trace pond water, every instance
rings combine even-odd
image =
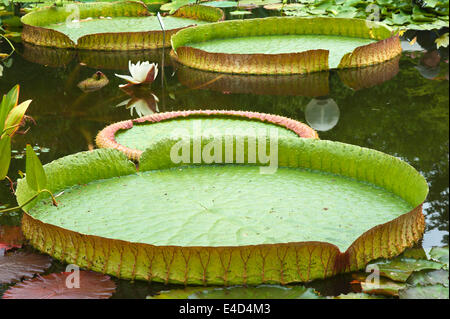
[[[15,137],[13,145],[14,157],[10,170],[10,178],[17,179],[19,170],[25,171],[24,149],[27,142],[34,145],[43,164],[66,155],[94,148],[96,133],[109,124],[158,111],[206,109],[230,109],[254,111],[277,114],[308,123],[317,129],[321,138],[369,147],[401,158],[411,164],[426,177],[431,190],[424,208],[427,225],[422,245],[426,248],[448,244],[449,113],[448,51],[424,51],[417,44],[413,46],[405,41],[401,58],[379,66],[358,70],[320,73],[307,76],[242,76],[207,73],[189,69],[173,64],[166,54],[163,82],[160,74],[152,86],[152,94],[134,95],[117,88],[123,81],[115,77],[114,73],[127,74],[128,59],[161,63],[162,52],[116,53],[93,54],[84,52],[63,51],[17,45],[17,52],[2,67],[0,74],[0,92],[4,93],[17,83],[21,85],[20,100],[33,99],[28,113],[37,123],[29,123],[30,129],[26,135]],[[118,280],[118,290],[114,297],[127,298],[139,298],[169,287],[158,284]],[[348,291],[348,280],[339,277],[312,283],[322,294],[337,294]],[[76,84],[101,70],[109,79],[109,83],[98,91],[83,92]],[[10,207],[15,204],[14,196],[8,191],[7,183],[2,183],[0,190],[0,206]],[[19,225],[21,216],[18,212],[0,217],[0,224]],[[56,261],[48,272],[61,271],[65,267]],[[1,52],[8,52],[6,45]]]

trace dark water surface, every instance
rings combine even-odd
[[[406,50],[400,58],[381,65],[363,69],[320,73],[304,76],[243,76],[208,73],[174,65],[166,54],[163,87],[160,74],[152,86],[152,93],[160,99],[157,108],[152,94],[140,92],[133,97],[117,88],[123,81],[115,77],[113,73],[128,74],[127,61],[147,60],[161,64],[162,53],[158,51],[134,53],[89,53],[38,48],[18,44],[17,51],[3,68],[0,78],[0,93],[4,93],[17,83],[21,85],[20,100],[33,99],[28,113],[36,121],[36,125],[30,123],[30,131],[25,136],[17,135],[13,142],[14,158],[10,170],[10,178],[17,179],[19,170],[25,171],[23,150],[27,142],[35,146],[44,164],[63,156],[95,147],[95,136],[105,125],[157,111],[208,109],[229,109],[255,111],[283,115],[309,124],[317,129],[321,138],[349,143],[375,149],[401,158],[411,164],[425,176],[430,186],[430,192],[424,208],[427,226],[423,242],[424,247],[448,245],[449,145],[448,82],[448,53],[421,50],[417,44],[412,46],[404,42]],[[160,285],[119,280],[117,298],[139,298],[169,287]],[[109,78],[109,84],[95,92],[84,92],[76,85],[100,70]],[[324,294],[336,295],[347,290],[345,275],[313,284]],[[3,181],[0,186],[0,206],[15,206],[15,200]],[[0,217],[0,224],[20,225],[19,212]],[[127,108],[121,103],[131,98],[138,103],[136,108]],[[60,271],[65,267],[56,261],[50,271]]]

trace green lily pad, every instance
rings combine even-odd
[[[163,31],[157,17],[152,15],[142,2],[130,1],[113,2],[73,3],[57,7],[46,7],[29,13],[21,18],[24,28],[22,35],[24,41],[35,44],[63,48],[77,48],[91,50],[132,50],[158,48],[165,46],[170,46],[170,36],[180,29],[195,25],[218,21],[223,19],[223,11],[217,8],[195,5],[184,6],[175,11],[172,16],[163,17],[162,20],[167,38],[163,41]]]
[[[392,35],[391,30],[387,26],[377,23],[367,23],[359,19],[328,18],[272,17],[270,18],[225,21],[219,25],[204,25],[182,30],[175,35],[172,42],[175,57],[179,62],[188,66],[204,70],[229,73],[262,74],[285,74],[306,73],[331,69],[374,64],[389,60],[400,53],[398,37]],[[375,62],[373,55],[369,54],[372,50],[378,50],[380,54]],[[392,44],[387,48],[387,42]]]
[[[314,35],[282,35],[278,36],[266,36],[244,37],[228,39],[221,39],[211,40],[207,42],[191,43],[191,47],[210,52],[232,54],[270,54],[291,53],[321,49],[330,51],[329,64],[329,68],[337,68],[344,55],[358,47],[376,42],[372,39],[338,36]]]
[[[364,293],[349,293],[347,294],[342,294],[334,297],[331,299],[386,299],[386,297],[378,295],[372,295]]]
[[[449,288],[442,285],[428,285],[424,286],[412,286],[399,291],[399,298],[402,299],[449,299]]]
[[[367,280],[367,274],[363,273],[356,273],[351,276],[356,280],[351,284],[356,284],[360,285],[362,294],[363,293],[375,295],[392,296],[398,296],[398,291],[406,287],[405,283],[396,282],[386,278],[380,277],[377,281],[371,280]]]
[[[101,32],[110,33],[119,32],[120,29],[123,32],[135,32],[156,31],[160,31],[161,27],[156,16],[151,16],[147,17],[109,17],[89,19],[82,20],[78,22],[51,24],[46,26],[46,27],[60,32],[66,34],[69,38],[75,42],[80,38],[84,36]],[[207,23],[206,21],[202,21],[186,18],[166,16],[162,18],[166,30],[177,29],[189,26]]]
[[[271,130],[277,130],[278,136],[316,138],[317,136],[313,129],[302,123],[287,118],[254,112],[224,111],[206,111],[195,111],[166,113],[162,115],[153,115],[132,121],[125,121],[108,126],[98,134],[96,140],[98,147],[112,147],[125,152],[130,159],[138,160],[144,150],[157,144],[169,136],[175,138],[205,134],[220,137],[230,134],[243,137],[253,132],[256,136],[257,132],[263,132],[268,136]]]
[[[433,247],[430,252],[429,254],[432,259],[440,262],[446,265],[446,269],[448,269],[449,265],[449,247],[447,246],[443,247]]]
[[[149,297],[149,299],[319,299],[320,297],[313,289],[300,286],[294,286],[290,287],[270,285],[261,285],[256,287],[246,287],[238,286],[222,288],[207,288],[203,287],[189,288],[178,290],[171,290],[166,292],[162,292],[155,296]]]
[[[448,287],[449,283],[449,271],[440,269],[442,270],[426,270],[415,272],[408,278],[407,283],[414,286],[423,285],[433,285],[440,284]]]
[[[122,152],[111,149],[104,149],[67,156],[45,166],[49,190],[58,194],[58,206],[54,207],[45,195],[25,206],[22,225],[25,235],[36,248],[66,262],[119,277],[177,283],[223,285],[299,282],[328,277],[337,273],[363,267],[369,259],[401,253],[395,248],[409,246],[418,241],[423,231],[421,205],[427,193],[427,183],[412,167],[398,159],[375,151],[341,143],[294,137],[279,137],[277,145],[277,167],[275,172],[261,169],[270,164],[258,157],[255,163],[248,159],[248,150],[243,163],[225,163],[225,153],[211,161],[206,155],[196,165],[175,161],[173,155],[181,140],[167,137],[141,154],[138,171]],[[216,138],[205,135],[191,140],[188,147],[191,154],[215,145]],[[25,179],[19,180],[16,195],[20,205],[34,194]],[[405,232],[405,224],[411,231],[405,236],[397,236],[396,232]],[[368,245],[367,255],[362,255],[360,245]],[[238,147],[232,143],[233,154]],[[391,231],[389,238],[382,233]],[[219,152],[219,148],[213,147],[214,153]]]
[[[440,263],[429,260],[404,258],[395,258],[395,259],[377,262],[373,264],[379,267],[380,275],[389,278],[395,281],[405,282],[408,278],[414,271],[418,271],[426,269],[441,269],[443,265]]]

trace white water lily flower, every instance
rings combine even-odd
[[[129,61],[129,71],[132,76],[115,74],[116,76],[125,80],[129,83],[127,84],[119,85],[119,87],[124,87],[132,85],[136,85],[145,83],[149,83],[153,82],[156,78],[158,73],[158,65],[155,63],[150,63],[147,61],[141,63],[139,60],[135,65]]]

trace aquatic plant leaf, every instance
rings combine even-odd
[[[35,274],[44,272],[48,268],[51,266],[51,259],[50,257],[33,253],[23,252],[16,251],[11,253],[5,254],[4,256],[0,256],[0,284],[7,284],[21,280],[23,278],[32,278]]]
[[[7,135],[12,136],[13,136],[16,131],[18,130],[21,123],[29,106],[32,101],[31,100],[27,100],[16,106],[9,112],[5,121],[4,131],[3,136]]]
[[[272,17],[261,19],[251,19],[226,21],[218,25],[202,25],[180,31],[172,37],[173,57],[179,62],[190,67],[208,71],[231,73],[254,74],[300,74],[337,68],[345,68],[365,66],[383,62],[393,58],[401,53],[401,48],[398,36],[393,36],[391,30],[385,25],[377,23],[368,24],[364,21],[359,19],[329,18]]]
[[[213,129],[220,130],[219,134],[226,134],[226,130],[253,129],[264,129],[266,132],[272,128],[276,128],[279,135],[296,137],[297,136],[308,138],[318,138],[317,133],[307,125],[291,119],[279,116],[253,112],[228,111],[210,110],[204,110],[200,111],[190,111],[162,113],[147,116],[139,119],[119,122],[109,126],[102,130],[96,137],[96,145],[102,148],[115,148],[125,153],[130,159],[138,160],[143,151],[169,136],[176,137],[176,131],[185,130],[193,134],[192,130],[195,123],[203,125],[203,130]],[[203,122],[195,122],[203,117]],[[129,103],[134,101],[130,99]],[[185,119],[189,117],[193,119]]]
[[[380,275],[389,278],[395,281],[405,282],[408,278],[414,271],[418,271],[426,269],[441,269],[443,266],[443,264],[429,260],[421,260],[405,258],[394,258],[396,259],[381,261],[373,264],[379,267]]]
[[[433,247],[430,252],[429,254],[432,259],[440,262],[446,265],[446,269],[448,269],[449,265],[449,247],[447,246],[443,246],[445,247]]]
[[[415,272],[408,278],[407,283],[412,286],[425,285],[434,285],[439,284],[443,285],[448,288],[449,284],[449,274],[448,270],[444,270],[440,269],[441,270],[424,270]]]
[[[372,295],[364,293],[349,293],[347,294],[341,294],[337,296],[333,297],[333,299],[386,299],[386,297],[385,296],[377,295]]]
[[[7,175],[9,169],[11,158],[11,138],[8,136],[6,136],[0,139],[0,180],[3,180]]]
[[[109,83],[109,80],[105,74],[100,71],[97,71],[94,75],[80,82],[79,82],[77,86],[84,92],[94,92],[99,90],[105,86]]]
[[[411,286],[407,288],[403,289],[399,291],[399,298],[402,299],[449,299],[449,288],[442,285],[427,285],[425,286]]]
[[[46,188],[47,182],[47,178],[41,162],[35,152],[29,143],[26,147],[26,169],[27,183],[30,188],[38,192]]]
[[[198,165],[183,167],[171,160],[170,151],[176,142],[168,137],[143,153],[139,163],[139,172],[120,150],[106,149],[80,153],[57,160],[45,166],[50,191],[60,193],[58,210],[47,200],[36,200],[24,208],[22,229],[33,246],[65,262],[124,278],[172,283],[222,285],[305,282],[363,268],[371,260],[381,257],[388,258],[399,254],[407,247],[413,246],[422,236],[425,226],[420,206],[427,194],[427,183],[419,173],[403,161],[376,151],[336,142],[311,139],[284,137],[278,140],[279,168],[276,175],[259,174],[259,162],[236,165]],[[333,214],[333,207],[322,201],[297,202],[303,196],[287,196],[303,183],[296,183],[295,187],[285,186],[286,192],[261,196],[260,190],[267,193],[269,185],[285,185],[297,180],[298,173],[328,181],[320,185],[339,190],[339,198],[343,198],[341,184],[343,180],[367,187],[372,183],[380,187],[376,190],[390,192],[408,203],[405,207],[388,216],[384,206],[379,214],[373,213],[375,209],[371,200],[366,209],[348,215],[353,226],[340,229],[328,227],[324,233],[323,227],[332,224],[331,219],[343,214]],[[22,178],[18,183],[16,195],[19,204],[27,200],[33,192]],[[291,207],[303,207],[302,211],[321,218],[321,224],[309,218],[300,218]],[[247,201],[239,197],[248,192],[257,192],[264,202]],[[362,209],[363,195],[353,206],[344,195],[346,208]],[[252,215],[269,228],[262,231],[253,231],[260,223],[252,223]],[[312,224],[311,233],[296,230],[295,224],[307,228]],[[160,233],[147,230],[161,227],[160,220],[166,226]],[[319,190],[306,199],[323,194],[323,186]],[[372,224],[355,227],[356,220]],[[202,147],[210,143],[210,138],[202,139]],[[211,185],[211,177],[220,184]],[[313,210],[310,203],[320,203]],[[226,245],[234,237],[235,244]],[[381,220],[371,220],[377,214]],[[102,201],[98,200],[100,187]],[[230,211],[230,202],[236,208]],[[283,211],[278,205],[286,204]],[[222,220],[214,225],[215,218]],[[118,207],[128,207],[125,212]],[[322,231],[314,231],[319,226]]]
[[[367,274],[358,273],[351,276],[356,279],[352,283],[352,285],[359,285],[361,290],[357,289],[357,291],[361,291],[363,293],[375,295],[394,296],[398,296],[398,291],[406,287],[406,283],[396,282],[383,277],[380,277],[376,283],[372,280],[367,280]]]
[[[1,256],[1,251],[7,251],[13,248],[21,248],[24,241],[23,233],[22,232],[20,227],[16,226],[0,225],[0,254]]]
[[[164,291],[159,293],[158,295],[149,297],[149,299],[318,299],[321,297],[311,288],[307,288],[303,286],[291,286],[261,285],[254,287],[247,287],[239,286],[219,288],[191,287],[184,289]]]
[[[3,295],[2,299],[106,299],[110,298],[115,291],[116,287],[115,283],[109,277],[102,274],[89,271],[79,271],[79,284],[75,278],[76,273],[72,272],[55,273],[44,276],[38,276],[35,278],[21,282],[10,288]]]
[[[18,103],[19,91],[20,88],[19,85],[15,85],[7,94],[3,95],[3,97],[0,104],[0,136],[5,128],[5,122],[7,117],[10,112],[17,104]]]
[[[164,46],[170,46],[170,37],[179,30],[194,25],[222,20],[224,16],[222,9],[197,5],[192,5],[180,8],[172,16],[164,17],[165,37],[157,18],[151,14],[142,2],[132,1],[117,1],[119,2],[70,3],[71,7],[64,6],[58,7],[45,7],[39,10],[32,11],[21,18],[23,25],[22,39],[26,42],[35,44],[60,48],[75,48],[89,50],[101,50],[105,51],[122,50],[136,50],[160,48]],[[72,12],[77,11],[77,19],[73,19]]]

